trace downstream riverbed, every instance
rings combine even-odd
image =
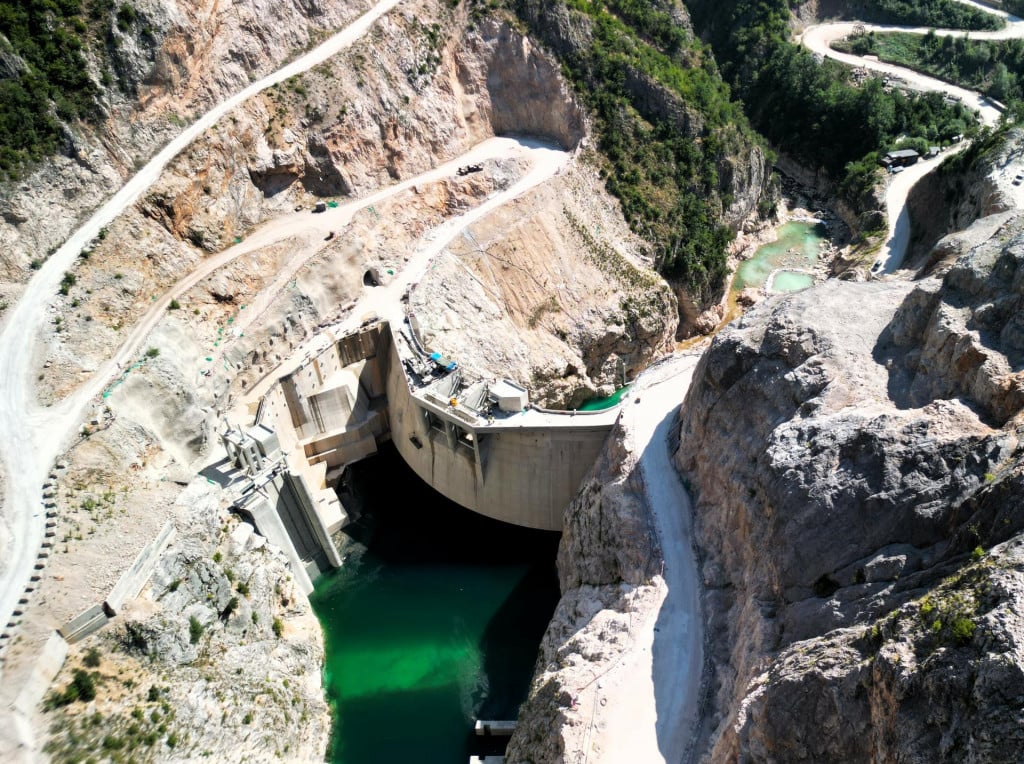
[[[559,598],[555,561],[559,534],[524,529],[487,519],[449,502],[420,481],[390,448],[385,453],[354,466],[351,488],[363,503],[361,519],[347,528],[346,565],[320,581],[311,600],[325,632],[326,652],[325,684],[335,711],[332,762],[350,764],[422,762],[464,764],[474,750],[470,748],[473,719],[514,719],[527,691],[541,637]]]
[[[808,287],[814,282],[810,273],[817,264],[822,245],[828,238],[828,230],[825,225],[815,222],[794,221],[781,226],[777,232],[777,240],[761,246],[751,258],[740,264],[733,281],[733,290],[740,290],[751,287],[763,288],[771,276],[773,282],[767,284],[768,289],[775,292],[794,291]]]

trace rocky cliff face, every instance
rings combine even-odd
[[[508,762],[568,762],[604,753],[600,731],[595,731],[595,718],[602,701],[597,690],[614,693],[615,678],[609,675],[637,645],[633,626],[655,611],[665,594],[665,584],[659,574],[662,562],[656,532],[642,495],[642,483],[630,432],[617,424],[595,466],[567,510],[558,560],[562,596],[542,641],[529,698],[520,711],[519,723],[505,755]]]
[[[1020,731],[1008,721],[1019,712],[1020,626],[1012,612],[1019,585],[1019,539],[1024,520],[1015,497],[1024,459],[1019,443],[1021,397],[1019,328],[1024,304],[1024,218],[1002,216],[997,226],[984,219],[959,236],[962,255],[947,273],[915,283],[833,283],[759,306],[718,336],[701,363],[682,411],[677,465],[690,480],[697,497],[696,532],[704,555],[717,727],[708,749],[709,760],[950,761],[1013,761]]]
[[[173,515],[179,535],[158,562],[150,586],[110,627],[78,646],[51,694],[50,733],[47,750],[60,761],[72,761],[101,749],[115,758],[124,750],[133,758],[189,761],[209,757],[219,761],[287,760],[323,761],[330,729],[330,713],[322,693],[320,670],[323,660],[322,634],[307,601],[294,586],[283,553],[269,548],[263,538],[220,508],[220,491],[199,478],[178,497]],[[96,696],[64,704],[58,698],[79,670],[92,675]]]
[[[323,36],[324,31],[340,27],[370,6],[366,2],[326,3],[277,3],[243,2],[220,8],[216,3],[180,3],[148,0],[131,4],[135,11],[131,22],[118,24],[113,3],[102,20],[104,40],[87,52],[95,79],[107,81],[100,104],[106,116],[98,126],[70,125],[64,153],[45,162],[25,178],[0,190],[0,297],[17,295],[16,283],[28,277],[30,262],[43,259],[62,242],[80,221],[123,183],[135,168],[178,132],[182,124],[252,79],[270,72]]]
[[[678,44],[658,47],[659,34],[639,29],[638,16],[625,12],[605,29],[604,22],[561,2],[519,1],[515,8],[533,32],[565,66],[582,90],[606,91],[619,112],[611,118],[591,101],[596,113],[604,114],[599,139],[608,156],[604,169],[609,186],[631,212],[629,218],[634,229],[664,261],[663,272],[677,274],[672,278],[680,314],[680,337],[708,331],[716,322],[713,317],[702,320],[701,314],[718,301],[724,283],[720,283],[714,243],[708,242],[705,250],[687,254],[697,265],[680,266],[671,262],[678,253],[679,242],[662,226],[663,220],[688,218],[688,236],[701,237],[712,227],[724,225],[735,232],[756,214],[760,202],[778,197],[765,154],[747,130],[733,122],[723,122],[705,97],[693,95],[692,86],[677,84],[685,75],[663,77],[657,72],[676,67],[681,70],[705,68],[710,77],[698,87],[714,90],[719,77],[713,64],[694,48],[684,53],[693,34],[685,5],[676,1],[653,4],[652,14],[671,18],[676,26],[663,32],[679,33]],[[701,162],[686,164],[686,173],[680,171],[669,144],[680,139],[700,147]],[[656,170],[646,166],[628,146],[631,141],[650,142],[664,164]],[[641,49],[663,69],[643,65],[616,51]],[[619,33],[633,25],[635,37],[624,36],[611,43],[601,35],[626,19]],[[699,199],[683,212],[673,206],[674,198]],[[639,197],[649,209],[638,215],[635,203]],[[706,283],[702,268],[717,275]],[[676,173],[674,184],[664,181]]]
[[[960,252],[951,253],[948,247],[936,248],[936,243],[948,234],[964,230],[977,219],[1016,209],[1017,188],[1011,185],[1014,174],[1024,168],[1024,131],[1014,128],[976,143],[944,163],[937,171],[930,173],[915,185],[908,196],[908,206],[912,223],[912,233],[907,262],[916,268],[928,268]]]

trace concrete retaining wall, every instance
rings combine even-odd
[[[68,643],[75,643],[88,636],[106,625],[110,618],[102,603],[89,608],[81,614],[67,623],[59,629],[59,632]]]
[[[172,521],[168,520],[154,540],[144,547],[128,570],[124,572],[109,594],[104,604],[110,616],[116,615],[121,609],[124,603],[138,596],[148,581],[160,555],[176,534]]]
[[[78,642],[106,625],[122,608],[124,603],[137,597],[151,577],[156,564],[163,551],[174,539],[176,532],[172,521],[168,520],[154,539],[147,544],[138,554],[132,564],[120,577],[103,603],[92,606],[59,628],[59,634],[69,643]]]

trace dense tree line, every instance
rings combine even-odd
[[[1004,103],[1020,102],[1024,96],[1024,39],[995,40],[976,40],[963,37],[940,36],[930,32],[924,36],[906,33],[866,34],[858,35],[834,47],[861,55],[877,55],[881,60],[909,67],[964,87],[983,92]]]
[[[1001,18],[978,8],[953,0],[854,0],[845,4],[845,17],[874,23],[895,24],[953,29],[978,30],[990,30],[1002,28],[1005,24]]]
[[[567,0],[565,7],[575,28],[585,23],[591,41],[585,46],[552,45],[560,54],[564,70],[593,113],[599,148],[609,161],[605,169],[607,189],[620,200],[627,222],[653,247],[656,263],[663,274],[685,286],[698,300],[714,299],[720,292],[727,274],[725,251],[733,233],[722,224],[723,208],[731,201],[721,189],[718,168],[722,159],[745,152],[758,140],[720,76],[711,52],[665,9],[647,0]],[[553,30],[543,14],[521,2],[519,11],[540,38],[553,40]]]
[[[852,82],[849,68],[836,62],[816,60],[808,51],[790,42],[788,0],[689,0],[695,26],[711,43],[725,75],[745,105],[752,123],[775,145],[808,164],[825,167],[836,180],[849,200],[856,203],[875,180],[877,152],[893,147],[899,136],[912,136],[937,144],[976,129],[973,115],[963,105],[946,103],[939,94],[906,94],[885,88],[879,80],[870,78],[860,86]]]

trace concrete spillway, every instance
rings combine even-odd
[[[310,578],[301,582],[307,588],[326,564],[337,564],[337,553],[328,537],[347,522],[347,515],[332,488],[346,466],[377,452],[378,447],[389,440],[416,474],[444,496],[475,512],[523,527],[560,531],[563,513],[598,454],[617,417],[618,408],[592,412],[551,412],[528,405],[528,391],[507,380],[466,379],[455,362],[429,353],[419,345],[410,321],[399,327],[377,320],[337,339],[288,374],[278,379],[261,399],[256,418],[247,431],[240,428],[225,432],[224,440],[235,466],[250,475],[239,490],[236,506],[251,515],[261,530],[279,544],[291,542],[287,551]],[[267,515],[267,507],[275,507],[276,519]]]

